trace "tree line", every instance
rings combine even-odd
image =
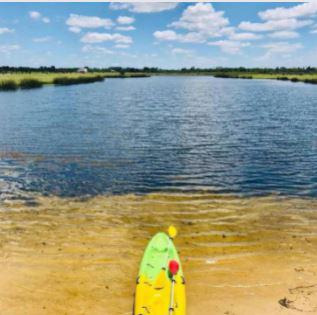
[[[220,73],[252,73],[275,74],[306,74],[317,73],[317,67],[300,67],[288,68],[284,67],[268,68],[254,68],[238,67],[234,68],[228,67],[204,68],[199,68],[193,67],[178,69],[164,69],[156,67],[145,67],[141,68],[127,67],[110,67],[104,68],[86,67],[89,72],[113,72],[126,73],[124,72],[137,73],[182,73],[186,74],[187,73]],[[0,73],[17,73],[21,72],[26,73],[32,72],[61,73],[69,73],[78,71],[78,67],[68,67],[70,68],[62,67],[49,66],[33,67],[22,67],[0,66]]]

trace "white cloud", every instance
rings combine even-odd
[[[262,23],[256,23],[248,22],[244,21],[239,24],[239,28],[246,31],[257,32],[277,31],[284,30],[294,30],[306,26],[310,25],[314,22],[311,20],[299,21],[299,20],[291,18],[291,19],[272,20]]]
[[[80,33],[81,32],[81,28],[74,26],[70,27],[69,26],[69,31],[75,33]]]
[[[165,30],[167,31],[156,31],[153,33],[154,37],[160,40],[171,41],[177,40],[178,36],[175,31],[169,30]]]
[[[157,31],[153,33],[154,37],[159,40],[164,41],[176,41],[186,43],[202,43],[206,41],[201,33],[192,32],[185,34],[180,34],[175,32],[175,31],[170,30],[166,30],[164,31]]]
[[[15,31],[12,29],[10,29],[6,27],[2,27],[4,28],[0,28],[0,35],[7,33],[12,33]]]
[[[29,14],[30,18],[34,19],[38,19],[41,18],[41,13],[36,11],[30,11]]]
[[[43,17],[42,20],[44,23],[50,23],[50,19],[46,17]]]
[[[88,43],[99,43],[108,41],[112,41],[116,43],[125,44],[132,44],[133,42],[132,38],[118,33],[113,34],[107,33],[103,33],[91,32],[86,34],[81,38],[81,42]]]
[[[301,48],[304,47],[299,43],[297,43],[291,44],[287,42],[273,42],[275,43],[270,43],[262,45],[263,48],[267,49],[267,53],[272,54],[289,54],[296,51]]]
[[[33,42],[40,43],[47,42],[51,40],[51,37],[50,36],[46,36],[46,37],[33,38]]]
[[[135,27],[130,25],[131,26],[118,26],[117,25],[116,30],[125,31],[132,31],[136,29]]]
[[[126,49],[130,47],[130,45],[126,44],[117,44],[113,47],[120,49]]]
[[[277,31],[279,32],[274,32],[268,35],[270,38],[279,39],[287,39],[298,38],[300,34],[294,31]]]
[[[66,20],[66,24],[70,27],[69,30],[76,33],[79,33],[81,28],[99,28],[103,27],[103,28],[107,29],[111,28],[114,24],[111,19],[97,17],[95,16],[86,16],[74,14],[70,14],[69,18]]]
[[[126,3],[116,3],[112,2],[111,4],[110,2],[109,8],[113,10],[129,10],[130,12],[141,13],[151,13],[160,12],[168,10],[171,10],[177,7],[178,3],[174,2],[173,3],[163,2],[152,2]]]
[[[134,23],[135,19],[133,17],[125,16],[120,16],[117,18],[117,22],[120,24],[130,24]]]
[[[89,45],[85,45],[82,47],[82,51],[86,53],[92,52],[95,53],[110,54],[114,54],[114,52],[113,51],[108,49],[104,47],[98,46]]]
[[[224,11],[216,11],[210,3],[196,3],[196,4],[188,6],[183,12],[179,20],[172,23],[168,26],[178,29],[183,29],[189,32],[187,33],[178,33],[172,30],[155,31],[153,34],[155,38],[162,41],[176,41],[184,43],[203,43],[207,41],[207,39],[211,38],[234,35],[234,28],[229,26],[229,20],[224,17]],[[256,35],[252,36],[256,38]]]
[[[232,40],[244,41],[245,40],[255,40],[260,39],[264,36],[256,34],[247,32],[243,32],[245,33],[233,33],[229,35],[229,39]]]
[[[260,12],[259,13],[260,18],[264,20],[278,20],[282,19],[299,18],[303,18],[315,15],[317,12],[317,2],[315,1],[310,1],[312,2],[297,5],[289,8],[281,7]]]
[[[47,17],[43,17],[41,13],[37,11],[29,11],[29,17],[34,20],[40,20],[44,23],[50,23],[50,19]]]
[[[317,34],[317,24],[315,24],[311,26],[312,30],[309,32],[312,34]]]
[[[201,33],[195,32],[190,32],[188,33],[183,35],[179,35],[179,41],[185,43],[202,43],[206,41]]]
[[[190,55],[194,52],[192,50],[180,48],[173,48],[171,52],[173,53],[171,54],[182,55]]]
[[[20,48],[20,46],[15,44],[11,45],[0,45],[0,53],[9,53],[13,51],[19,50]]]
[[[233,41],[227,40],[218,40],[220,41],[210,42],[207,44],[213,46],[218,46],[224,52],[230,54],[237,54],[241,52],[241,48],[246,47],[250,45],[250,43],[246,42]]]
[[[109,8],[112,10],[126,10],[130,8],[131,6],[131,4],[129,3],[113,2],[112,1],[109,5]]]
[[[226,28],[229,24],[229,20],[224,17],[224,11],[216,11],[210,3],[198,3],[187,7],[182,14],[181,18],[177,21],[170,24],[171,27],[186,29],[187,30],[201,33],[208,37],[218,37],[224,35],[229,30]]]

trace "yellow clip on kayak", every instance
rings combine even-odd
[[[170,227],[169,231],[170,237],[164,233],[157,233],[150,241],[144,253],[137,281],[134,308],[134,315],[186,315],[186,310],[185,282],[183,272],[178,254],[172,239],[176,234],[176,228]]]

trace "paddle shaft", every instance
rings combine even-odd
[[[173,315],[174,311],[174,286],[175,282],[174,277],[173,275],[171,280],[172,282],[171,289],[170,304],[169,311],[169,315]]]

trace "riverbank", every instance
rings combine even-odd
[[[179,229],[176,245],[180,252],[187,283],[188,315],[209,315],[211,309],[215,315],[280,314],[313,314],[317,312],[317,254],[315,250],[317,243],[317,201],[313,199],[290,198],[273,196],[244,198],[232,196],[205,194],[161,194],[101,196],[89,199],[76,199],[34,196],[34,203],[27,206],[22,202],[14,200],[0,204],[0,249],[0,307],[3,315],[26,313],[31,314],[131,314],[136,277],[140,260],[144,249],[151,236],[158,231],[165,230],[169,224],[175,224]]]
[[[281,74],[268,74],[262,73],[234,72],[230,73],[220,72],[216,72],[212,74],[214,77],[225,78],[249,79],[273,79],[285,81],[298,82],[308,83],[313,84],[317,84],[317,74],[291,74],[287,73]]]
[[[30,73],[12,73],[0,74],[0,91],[9,91],[16,90],[20,88],[23,89],[38,88],[48,84],[63,85],[89,83],[100,81],[104,80],[106,78],[138,78],[149,77],[149,74],[139,73],[130,73],[108,72],[100,72],[78,73],[68,73],[58,72],[54,73],[36,72],[32,72]]]
[[[151,73],[151,76],[207,76],[211,76],[219,78],[224,78],[247,79],[263,79],[278,80],[296,82],[300,82],[313,84],[317,84],[317,73],[309,74],[295,74],[284,72],[286,73],[258,73],[245,71],[241,72],[237,71],[229,72],[223,72],[214,70],[216,71],[201,71],[197,72],[193,71],[187,72],[178,71],[174,71],[155,73]]]
[[[38,88],[48,84],[63,85],[89,83],[101,81],[107,78],[141,78],[153,76],[212,76],[218,78],[252,79],[266,79],[275,80],[290,81],[294,83],[299,82],[313,84],[317,84],[317,73],[309,74],[275,73],[258,73],[245,71],[241,72],[237,71],[230,72],[212,71],[198,71],[200,72],[190,71],[185,72],[172,70],[167,72],[162,71],[157,73],[153,72],[144,73],[140,72],[127,72],[123,73],[115,72],[91,72],[83,74],[77,73],[57,73],[34,72],[28,73],[18,73],[0,74],[0,91],[12,91],[20,89],[25,89]]]

